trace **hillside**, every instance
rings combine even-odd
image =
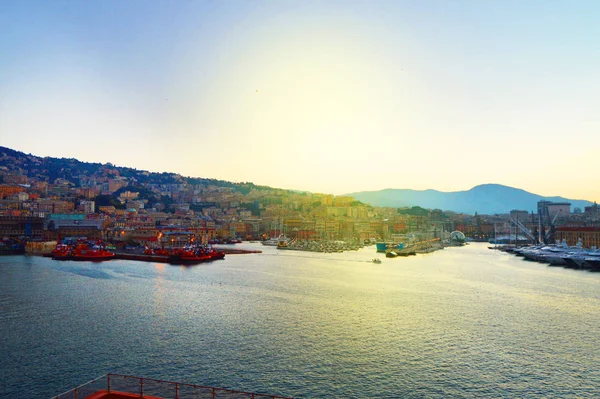
[[[461,213],[472,214],[476,212],[480,214],[496,214],[507,213],[514,209],[532,211],[537,212],[537,201],[544,200],[556,202],[568,202],[572,204],[571,209],[578,207],[582,209],[591,204],[590,201],[569,199],[562,197],[546,197],[520,189],[497,184],[482,184],[465,191],[445,192],[434,190],[388,189],[377,191],[359,192],[347,194],[361,201],[375,206],[390,207],[408,207],[417,205],[425,208],[447,210]]]
[[[0,178],[4,174],[13,174],[25,176],[29,179],[54,183],[58,178],[70,182],[74,187],[78,187],[89,178],[93,176],[119,176],[128,178],[132,184],[199,184],[233,188],[238,191],[246,193],[253,189],[271,189],[268,187],[255,185],[251,183],[236,183],[208,178],[190,177],[185,177],[175,173],[162,173],[150,172],[127,167],[116,166],[109,163],[104,164],[83,162],[73,158],[62,158],[40,157],[0,146]]]
[[[99,177],[126,177],[130,187],[139,187],[149,184],[153,185],[176,184],[210,185],[220,187],[228,187],[245,194],[254,189],[271,191],[272,187],[258,186],[248,182],[237,183],[207,178],[185,177],[175,173],[162,173],[150,172],[127,167],[116,166],[109,163],[104,164],[83,162],[73,158],[40,157],[0,146],[0,184],[5,175],[15,175],[26,176],[29,181],[43,181],[51,183],[58,181],[67,182],[73,187],[79,187]],[[557,202],[570,202],[573,209],[577,207],[582,209],[591,204],[589,201],[569,199],[562,197],[546,197],[528,192],[524,190],[496,184],[482,184],[465,191],[445,192],[434,190],[389,189],[377,191],[361,192],[346,194],[362,202],[376,206],[400,208],[418,206],[429,209],[438,209],[470,214],[494,214],[507,213],[513,209],[535,211],[539,200],[547,200]]]

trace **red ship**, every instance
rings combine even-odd
[[[107,250],[100,248],[92,248],[87,244],[81,243],[74,245],[57,245],[57,248],[51,252],[51,255],[54,260],[63,260],[86,261],[103,261],[113,259],[115,254]]]
[[[197,246],[199,247],[180,248],[173,251],[172,252],[169,259],[169,263],[176,264],[195,264],[224,258],[225,254],[210,247]]]

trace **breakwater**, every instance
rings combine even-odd
[[[282,246],[278,244],[277,249],[292,250],[314,252],[334,253],[338,253],[346,251],[355,251],[364,247],[362,244],[340,241],[320,241],[298,240],[293,240]]]

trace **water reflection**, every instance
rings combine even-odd
[[[75,267],[112,276],[108,279],[71,271],[67,265],[43,258],[0,260],[0,364],[11,364],[4,376],[6,397],[47,397],[109,371],[299,397],[328,398],[556,397],[592,397],[600,395],[600,351],[592,337],[600,331],[600,274],[546,267],[475,245],[462,248],[450,248],[426,256],[386,259],[379,265],[372,264],[374,249],[338,254],[278,253],[267,247],[262,255],[230,256],[222,261],[188,267],[138,262],[114,261]]]

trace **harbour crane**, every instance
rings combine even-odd
[[[546,231],[545,238],[546,242],[555,240],[554,239],[554,232],[555,222],[561,211],[563,210],[559,209],[554,216],[552,220],[553,221],[550,221],[548,230]]]
[[[518,229],[520,229],[535,243],[536,239],[532,232],[517,219],[518,220],[513,220],[512,218],[508,219],[516,226],[515,241],[517,241],[518,233]]]

